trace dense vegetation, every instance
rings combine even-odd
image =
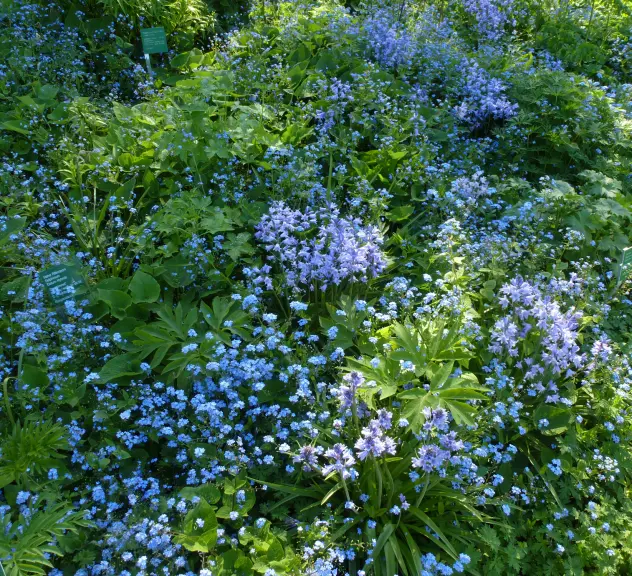
[[[632,570],[632,302],[624,249],[632,243],[632,3],[626,0],[452,0],[387,2],[175,0],[0,1],[0,563],[8,576],[197,576],[259,575],[366,576],[631,574]],[[139,29],[164,26],[170,53],[154,55],[152,76],[145,69]]]

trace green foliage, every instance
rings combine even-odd
[[[83,519],[83,513],[75,513],[71,507],[67,507],[62,504],[51,504],[47,507],[36,511],[28,518],[21,516],[15,522],[11,522],[10,515],[4,515],[0,520],[0,556],[8,560],[3,560],[3,566],[7,576],[45,575],[52,566],[51,555],[61,556],[63,544],[69,533],[76,533],[89,527],[90,523]]]
[[[30,479],[36,478],[55,465],[58,460],[64,457],[61,452],[68,447],[64,428],[57,423],[45,422],[27,422],[23,424],[18,422],[13,427],[10,433],[5,436],[0,446],[0,453],[2,457],[0,468],[0,487],[4,487],[14,482],[23,485]]]
[[[321,560],[326,571],[375,576],[423,575],[427,554],[443,562],[480,575],[631,573],[630,341],[629,280],[616,282],[619,253],[632,242],[629,2],[516,3],[493,36],[485,35],[483,2],[385,3],[351,2],[348,13],[336,2],[252,2],[248,21],[241,3],[195,0],[91,0],[42,6],[0,2],[0,406],[0,560],[10,576],[98,570],[102,559],[112,574],[150,570],[224,575],[312,574]],[[309,217],[264,241],[260,223],[275,200],[302,214],[335,211],[359,237],[347,240],[343,262],[323,248],[306,266],[334,270],[328,285],[290,286],[270,251],[284,258],[298,245],[309,254],[322,232]],[[80,267],[86,290],[56,304],[42,286],[42,270],[71,262]],[[379,276],[352,280],[333,274],[362,263],[360,240],[370,224],[387,266]],[[170,54],[154,57],[155,76],[142,72],[139,29],[165,26]],[[559,371],[543,360],[548,348],[575,361]],[[537,290],[542,316],[525,321],[530,290]],[[335,446],[347,449],[348,467],[329,468]],[[388,449],[364,453],[361,442],[373,433]],[[459,112],[463,104],[481,115],[475,123]],[[211,35],[237,23],[242,27],[223,38]],[[494,117],[494,105],[518,111]],[[546,340],[549,320],[560,341]],[[343,391],[350,374],[361,384]]]
[[[474,424],[471,416],[474,411],[471,401],[484,400],[486,388],[480,386],[474,373],[466,372],[457,377],[451,377],[457,362],[466,368],[472,354],[463,344],[459,323],[455,322],[448,330],[443,321],[427,323],[412,329],[397,323],[393,326],[394,338],[386,347],[393,352],[374,356],[380,361],[375,369],[369,359],[348,359],[348,370],[360,371],[369,381],[377,383],[374,387],[362,389],[359,393],[371,408],[375,405],[374,396],[378,395],[382,400],[395,395],[403,401],[402,414],[409,422],[411,431],[418,434],[424,422],[423,408],[446,408],[458,424]],[[419,380],[411,387],[411,371]]]
[[[588,81],[573,77],[566,73],[537,70],[533,73],[518,74],[514,79],[511,93],[519,105],[519,112],[512,124],[526,142],[519,144],[511,138],[505,142],[514,150],[505,149],[517,165],[524,165],[525,169],[537,176],[553,172],[563,177],[589,169],[601,171],[617,178],[623,165],[613,164],[610,159],[615,155],[628,156],[627,135],[630,129],[629,122],[618,115],[610,100],[602,89]]]
[[[196,35],[208,35],[212,30],[215,15],[208,9],[208,4],[200,0],[98,0],[99,6],[106,15],[116,18],[121,15],[125,16],[136,32],[140,28],[148,28],[162,26],[168,35],[172,35],[176,42],[182,45],[190,44]]]
[[[266,522],[262,525],[244,527],[240,532],[237,545],[227,548],[217,543],[218,519],[240,526],[255,504],[254,492],[244,477],[242,476],[232,479],[225,479],[221,491],[216,485],[208,484],[192,488],[184,488],[179,495],[198,502],[186,515],[181,532],[176,535],[175,541],[191,551],[209,553],[221,548],[216,567],[220,575],[228,576],[236,570],[241,574],[247,575],[262,573],[271,568],[279,574],[289,574],[300,565],[299,561],[287,544],[287,537],[283,532],[271,530],[270,524]]]
[[[359,403],[375,409],[386,408],[407,419],[410,436],[402,436],[402,446],[396,457],[371,457],[360,462],[358,472],[359,481],[351,482],[334,471],[308,488],[265,482],[267,486],[283,494],[283,499],[269,508],[271,510],[295,501],[297,514],[303,501],[313,500],[303,511],[326,505],[332,510],[337,521],[326,538],[334,544],[350,530],[362,527],[362,551],[372,549],[375,574],[420,573],[420,547],[428,544],[456,560],[458,556],[452,539],[458,532],[460,541],[474,547],[477,539],[466,535],[456,529],[463,522],[484,523],[492,519],[471,506],[466,492],[454,489],[448,479],[432,474],[424,474],[419,487],[403,472],[409,468],[417,447],[413,434],[418,434],[425,420],[425,409],[442,407],[449,411],[459,425],[472,425],[471,415],[476,411],[474,402],[486,401],[485,388],[479,385],[475,374],[463,371],[459,377],[451,377],[457,362],[467,365],[472,355],[465,344],[458,321],[448,328],[444,322],[430,322],[414,327],[395,323],[392,328],[381,332],[382,348],[391,352],[374,356],[380,363],[376,366],[367,358],[347,358],[346,371],[364,374],[367,382],[357,389]],[[355,512],[353,521],[342,522],[347,501],[356,502],[362,493],[366,496],[365,504]],[[412,505],[393,523],[389,514],[392,506],[401,504],[403,497]],[[342,440],[322,429],[318,444],[330,447]],[[345,318],[345,324],[351,329],[362,320],[349,314]],[[351,428],[352,439],[342,438],[343,442],[354,444],[359,430]],[[353,406],[355,422],[358,407]],[[377,537],[377,543],[371,547],[371,541]]]

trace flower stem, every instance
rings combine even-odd
[[[377,508],[381,508],[381,502],[383,486],[383,481],[379,463],[373,455],[373,461],[375,465],[375,470],[378,488],[377,493]]]
[[[13,425],[15,425],[15,420],[11,409],[8,391],[8,382],[10,378],[9,376],[3,380],[3,391],[4,401],[8,417]]]

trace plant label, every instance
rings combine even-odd
[[[146,55],[169,52],[164,27],[156,27],[150,28],[141,29],[141,38],[143,47],[143,51]]]
[[[67,300],[82,292],[81,288],[85,287],[85,282],[78,267],[73,264],[63,264],[54,266],[40,272],[39,276],[54,304],[57,305],[62,304]]]

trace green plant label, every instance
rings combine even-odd
[[[63,264],[52,267],[40,272],[39,277],[55,305],[61,304],[78,294],[83,292],[82,288],[85,288],[85,282],[78,266],[73,264]]]
[[[150,54],[163,53],[168,51],[165,29],[162,27],[155,27],[153,28],[149,28],[141,29],[141,38],[143,46],[143,52],[146,54]]]
[[[619,268],[619,283],[626,279],[632,270],[632,247],[627,247],[622,250],[622,254],[621,261]]]

